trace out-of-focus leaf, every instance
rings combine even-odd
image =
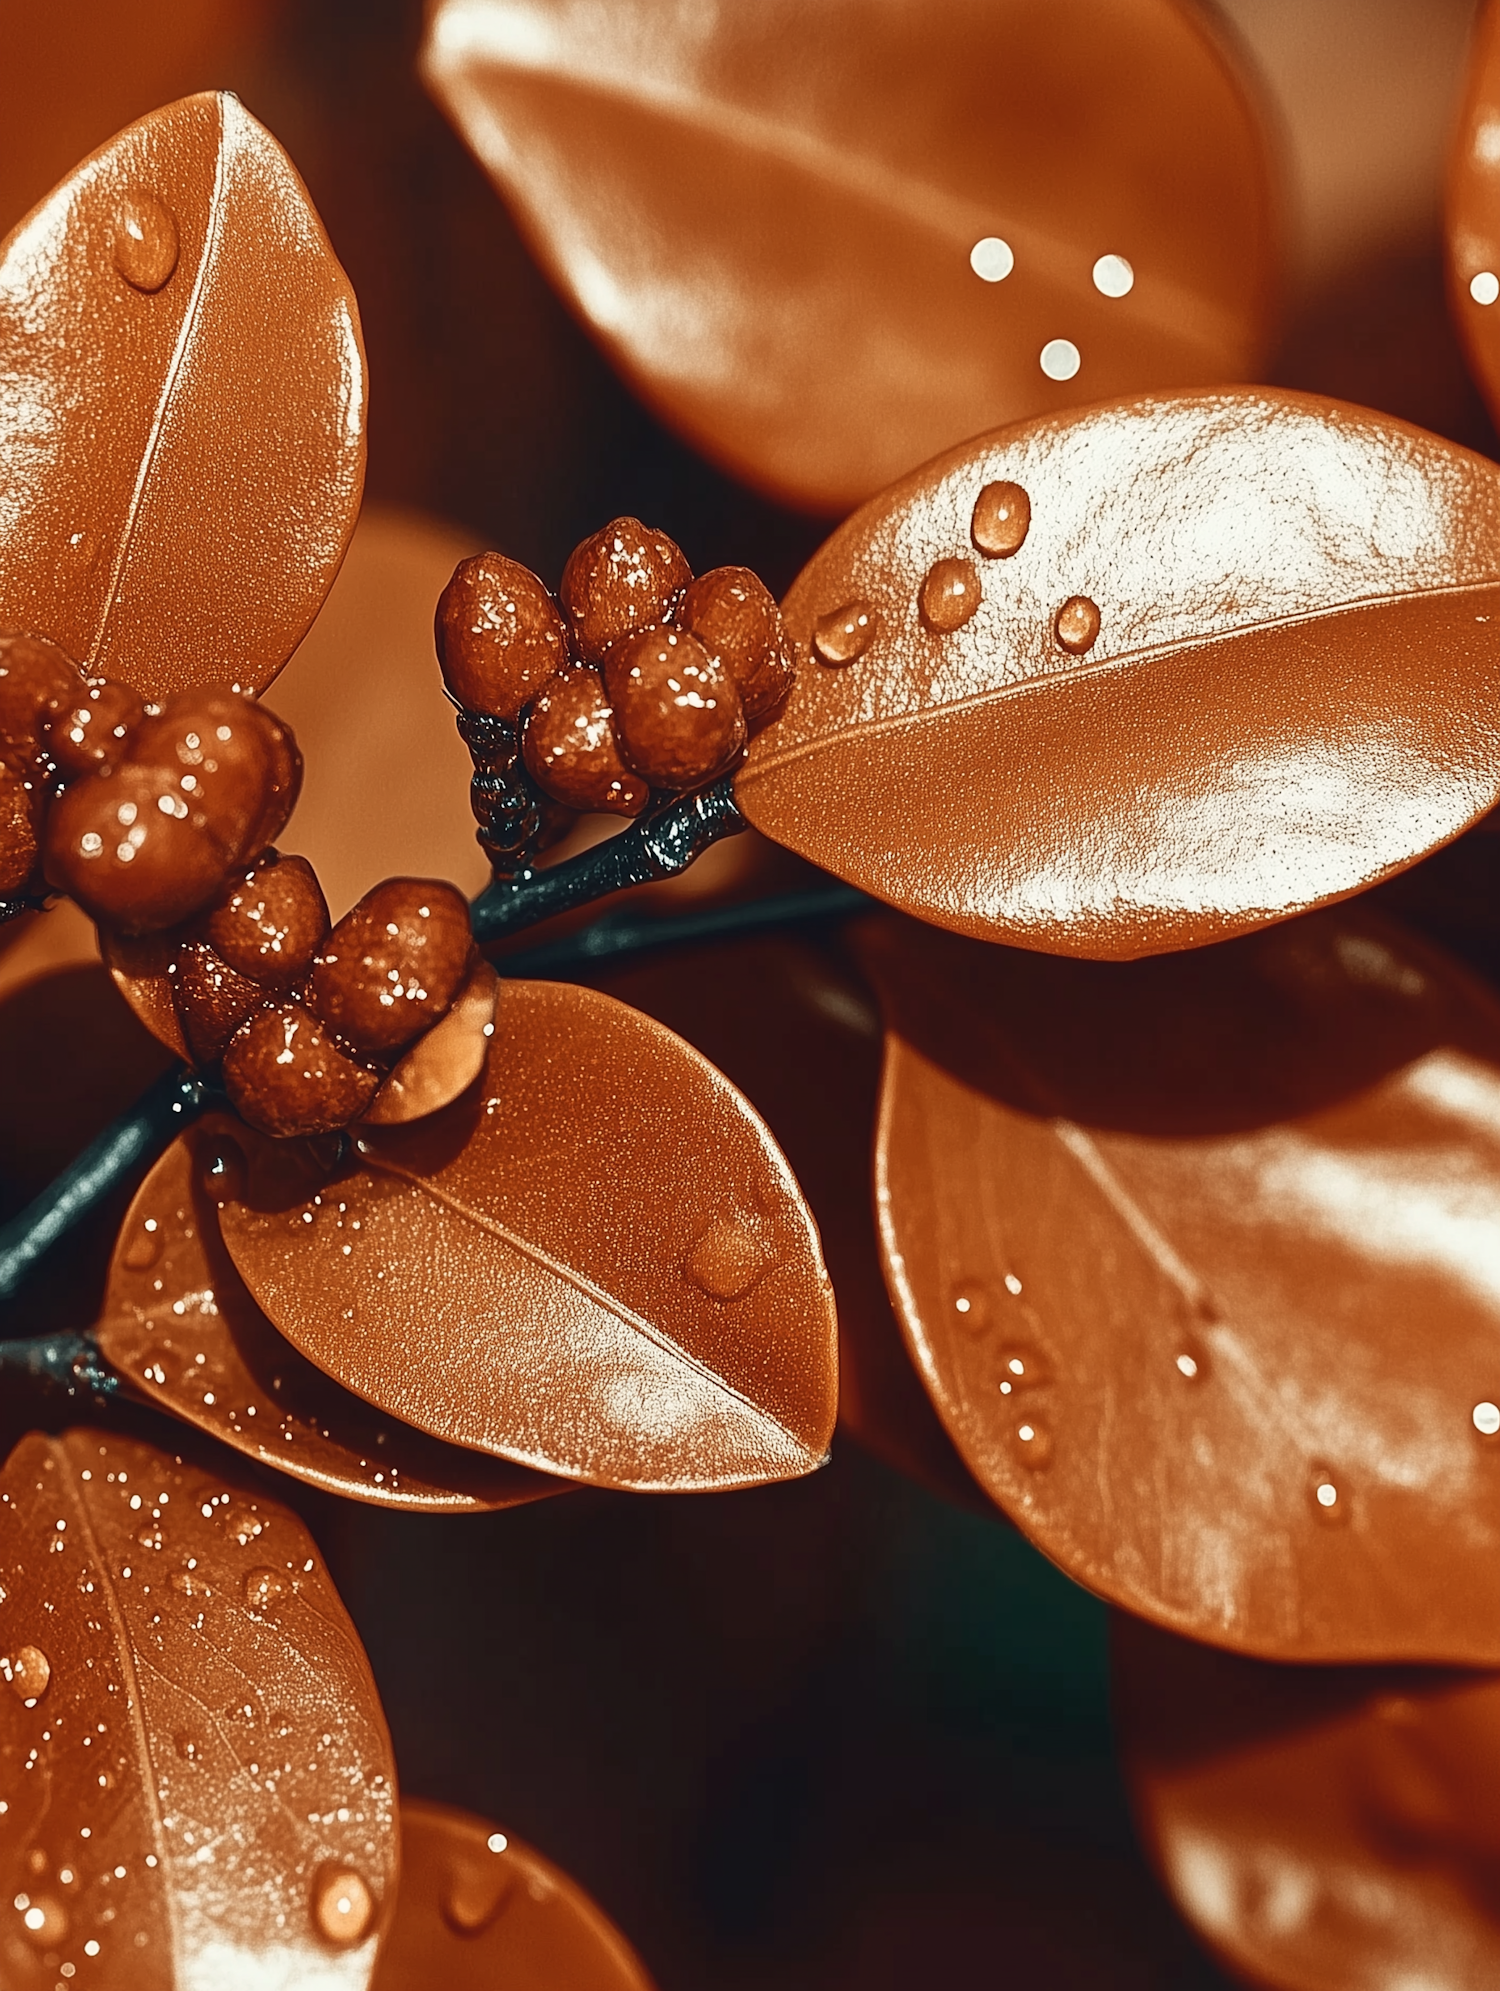
[[[1370,1986],[1441,1986],[1444,1991],[1489,1991],[1500,1977],[1500,1913],[1494,1885],[1500,1858],[1494,1791],[1500,1772],[1500,1676],[1424,1668],[1288,1668],[1217,1652],[1120,1615],[1114,1625],[1115,1714],[1121,1757],[1148,1848],[1177,1904],[1199,1935],[1238,1977],[1282,1991],[1367,1991]]]
[[[805,568],[784,605],[800,668],[786,715],[755,741],[736,789],[746,813],[767,834],[905,910],[955,930],[1053,952],[1119,958],[1200,945],[1356,892],[1452,837],[1500,799],[1500,482],[1494,464],[1388,417],[1278,390],[1240,390],[1112,404],[986,437],[912,474],[850,519]],[[1003,486],[1029,499],[1029,527],[1009,557],[983,552],[1026,522],[1021,498],[991,518]]]
[[[813,7],[777,0],[695,9],[656,0],[438,0],[422,60],[428,84],[506,195],[547,270],[632,383],[695,444],[748,482],[812,511],[839,513],[937,451],[994,424],[1105,395],[1255,376],[1267,333],[1274,264],[1267,157],[1258,120],[1225,52],[1199,13],[1168,0],[933,0],[905,9],[849,0]]]
[[[508,981],[502,988],[485,1079],[450,1108],[404,1127],[359,1129],[346,1167],[311,1187],[289,1143],[247,1142],[249,1181],[220,1208],[224,1240],[251,1293],[283,1334],[345,1387],[432,1435],[573,1479],[644,1490],[708,1489],[797,1476],[822,1463],[836,1409],[835,1317],[814,1224],[790,1170],[763,1124],[725,1079],[672,1033],[605,996],[569,986]]]
[[[336,573],[358,509],[364,470],[364,364],[354,297],[298,177],[278,145],[228,93],[204,93],[151,114],[100,149],[14,229],[0,250],[0,624],[30,628],[60,644],[92,674],[122,679],[153,697],[192,683],[230,681],[256,692],[270,683],[308,626]]]
[[[860,955],[879,988],[889,1030],[877,1153],[877,1198],[888,1279],[913,1355],[960,1453],[991,1495],[1065,1571],[1113,1601],[1189,1636],[1274,1659],[1500,1662],[1500,1296],[1494,1242],[1500,1222],[1500,1008],[1452,960],[1366,909],[1340,908],[1215,949],[1128,965],[1085,964],[979,945],[880,917],[861,926]]]
[[[1465,100],[1454,131],[1447,183],[1446,252],[1450,310],[1493,420],[1500,417],[1500,151],[1494,140],[1500,125],[1500,9],[1490,0],[1481,10],[1470,50]]]
[[[563,1485],[510,1464],[445,1445],[379,1412],[332,1381],[279,1335],[248,1294],[221,1243],[210,1171],[235,1164],[241,1123],[216,1114],[178,1138],[151,1170],[125,1217],[114,1254],[97,1339],[104,1354],[136,1394],[263,1463],[325,1489],[371,1503],[424,1511],[471,1511],[512,1506],[564,1490]]]
[[[652,1991],[652,1981],[622,1934],[572,1879],[525,1844],[472,1814],[429,1802],[405,1800],[401,1807],[402,1879],[395,1915],[373,1982],[373,1991],[515,1991]]]
[[[0,1769],[6,1801],[0,1817],[0,1976],[10,1991],[51,1991],[58,1982],[98,1983],[116,1991],[200,1991],[236,1985],[356,1991],[367,1983],[396,1878],[396,1790],[390,1745],[369,1665],[305,1527],[278,1504],[135,1441],[75,1429],[59,1439],[24,1438],[0,1476]]]

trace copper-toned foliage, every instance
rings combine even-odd
[[[129,937],[99,929],[99,949],[117,989],[141,1023],[163,1044],[186,1061],[191,1055],[173,999],[173,983],[170,973],[178,947],[185,936],[180,930]]]
[[[230,94],[191,96],[133,125],[81,166],[10,235],[0,255],[0,371],[10,382],[0,421],[0,623],[31,628],[56,640],[93,674],[121,679],[152,697],[232,673],[247,692],[269,684],[313,618],[340,562],[359,505],[364,463],[364,366],[353,294],[286,155]]]
[[[707,1489],[799,1475],[821,1463],[834,1419],[836,1388],[833,1305],[813,1223],[787,1165],[761,1123],[722,1076],[667,1030],[610,999],[577,987],[517,982],[502,986],[486,1076],[454,1106],[404,1127],[358,1129],[349,1162],[330,1180],[309,1182],[298,1145],[249,1142],[250,1178],[221,1208],[222,1235],[250,1291],[285,1336],[348,1389],[434,1435],[574,1479],[638,1489]]]
[[[877,1196],[889,1282],[915,1358],[959,1451],[991,1495],[1066,1572],[1113,1600],[1189,1635],[1270,1658],[1500,1662],[1500,1306],[1492,1242],[1500,1216],[1500,1008],[1448,958],[1368,911],[1343,907],[1211,950],[1128,965],[1084,964],[966,942],[880,917],[861,926],[861,955],[878,984],[890,1029],[877,1151]]]
[[[452,1103],[479,1077],[487,1062],[499,982],[493,968],[481,958],[475,962],[447,1014],[427,1030],[396,1063],[364,1113],[365,1121],[373,1125],[394,1125],[412,1121]]]
[[[1264,139],[1237,77],[1201,17],[1173,0],[932,1],[902,9],[849,0],[809,8],[787,0],[688,11],[665,0],[534,0],[523,12],[498,0],[440,0],[432,13],[423,67],[429,84],[506,195],[549,272],[634,385],[696,445],[750,483],[811,510],[840,513],[929,455],[987,426],[1101,395],[1254,376],[1267,332],[1273,260]]]
[[[129,1991],[272,1982],[354,1990],[366,1984],[397,1869],[394,1763],[373,1679],[355,1633],[302,1522],[271,1500],[134,1441],[75,1430],[58,1439],[24,1438],[0,1476],[0,1769],[7,1801],[0,1819],[0,1973],[8,1991],[49,1991],[64,1978]]]
[[[957,930],[1059,953],[1120,958],[1202,944],[1355,892],[1454,835],[1500,797],[1500,480],[1494,465],[1393,419],[1278,390],[1246,390],[1120,403],[986,437],[918,471],[861,511],[813,558],[784,604],[800,667],[786,715],[754,742],[736,788],[747,814],[767,834],[906,910]],[[935,627],[921,602],[934,567],[970,564],[980,595],[960,626]],[[993,536],[990,493],[1005,482],[1027,493],[1030,516],[1019,544]]]
[[[525,1844],[470,1813],[428,1802],[407,1800],[401,1806],[402,1878],[396,1913],[373,1980],[375,1991],[535,1991],[652,1991],[652,1981],[622,1934],[571,1878]]]
[[[1447,187],[1446,242],[1450,310],[1464,344],[1474,374],[1494,418],[1500,417],[1500,156],[1492,140],[1500,113],[1500,9],[1490,0],[1481,12],[1472,44],[1465,101],[1454,132]]]
[[[232,1117],[213,1115],[176,1140],[152,1169],[125,1217],[115,1249],[97,1337],[102,1351],[133,1392],[247,1455],[314,1485],[366,1502],[423,1511],[470,1511],[508,1507],[564,1490],[558,1481],[439,1442],[373,1409],[313,1366],[278,1334],[247,1292],[219,1238],[217,1200],[225,1170],[236,1168],[244,1131]]]
[[[1407,1668],[1286,1668],[1212,1651],[1121,1616],[1113,1627],[1116,1724],[1124,1767],[1148,1848],[1182,1911],[1238,1978],[1279,1991],[1367,1991],[1376,1986],[1488,1991],[1500,1980],[1500,1840],[1493,1792],[1500,1774],[1500,1675]]]

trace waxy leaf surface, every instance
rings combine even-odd
[[[652,1981],[625,1938],[574,1880],[527,1845],[475,1815],[431,1802],[408,1800],[401,1805],[402,1878],[395,1917],[373,1981],[373,1991],[495,1991],[652,1991]]]
[[[122,679],[153,697],[190,684],[226,680],[254,692],[268,685],[308,627],[336,572],[358,510],[364,467],[364,365],[354,297],[296,174],[275,142],[228,93],[204,93],[151,114],[91,157],[10,234],[0,251],[0,624],[30,629],[60,644],[92,675]]]
[[[925,467],[869,504],[833,536],[796,581],[784,605],[800,668],[786,716],[756,739],[736,791],[761,830],[905,911],[965,933],[1056,953],[1119,958],[1201,945],[1354,893],[1452,837],[1500,799],[1500,476],[1493,464],[1389,417],[1277,390],[1237,390],[1102,406],[988,436]],[[974,535],[1000,544],[981,494],[1003,484],[1027,494],[1030,523],[1013,554],[986,556]],[[941,631],[923,609],[924,586],[940,563],[967,563],[967,621]],[[821,662],[814,629],[852,607],[868,614],[851,641],[823,636],[839,652],[865,642],[849,663]]]
[[[1500,154],[1492,139],[1500,116],[1500,7],[1484,5],[1476,25],[1470,55],[1464,102],[1454,131],[1447,182],[1446,255],[1450,311],[1464,345],[1474,375],[1494,419],[1500,411]]]
[[[1500,1839],[1493,1796],[1500,1765],[1500,1675],[1417,1668],[1287,1668],[1214,1651],[1121,1617],[1114,1627],[1115,1723],[1121,1757],[1146,1845],[1184,1916],[1238,1978],[1284,1991],[1366,1991],[1373,1986],[1441,1986],[1443,1991],[1488,1991],[1500,1977]]]
[[[633,385],[693,443],[749,483],[816,512],[841,513],[936,451],[994,424],[1105,395],[1254,376],[1267,331],[1274,262],[1265,142],[1244,90],[1199,14],[1171,1],[935,0],[904,9],[846,0],[811,8],[786,0],[694,9],[654,0],[442,0],[432,11],[423,65],[428,83],[510,202],[545,268]]]
[[[291,1991],[356,1991],[367,1984],[397,1868],[394,1762],[374,1683],[354,1630],[301,1521],[274,1502],[135,1441],[75,1429],[59,1439],[24,1438],[0,1476],[0,1768],[7,1805],[0,1817],[0,1978],[11,1991],[49,1991],[66,1979],[128,1991],[214,1991],[231,1985]]]
[[[154,1166],[126,1213],[114,1253],[97,1337],[102,1353],[137,1394],[249,1456],[311,1484],[366,1502],[421,1511],[471,1511],[509,1507],[563,1490],[562,1484],[510,1464],[445,1445],[380,1412],[333,1381],[279,1335],[244,1287],[220,1239],[215,1183],[243,1168],[240,1146],[247,1132],[234,1118],[216,1114],[178,1138]]]
[[[282,1333],[344,1387],[433,1435],[573,1479],[650,1491],[733,1486],[805,1473],[823,1460],[836,1409],[835,1316],[815,1228],[788,1166],[762,1123],[721,1075],[667,1030],[604,996],[577,987],[517,982],[502,985],[488,1067],[478,1086],[448,1109],[406,1126],[357,1130],[348,1166],[312,1187],[284,1144],[255,1144],[246,1189],[221,1207],[222,1236],[251,1293]]]
[[[1500,1296],[1494,1241],[1500,1221],[1500,1007],[1449,958],[1366,910],[1343,907],[1212,950],[1129,965],[1084,964],[971,943],[882,917],[861,926],[860,955],[879,986],[889,1033],[875,1168],[887,1278],[913,1354],[958,1450],[991,1496],[1066,1572],[1111,1600],[1191,1637],[1278,1659],[1500,1662]]]

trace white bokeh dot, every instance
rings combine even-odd
[[[1485,306],[1493,305],[1500,297],[1500,278],[1493,272],[1487,270],[1477,273],[1472,279],[1469,286],[1471,298],[1478,304]]]
[[[1475,1427],[1482,1435],[1493,1436],[1500,1432],[1500,1407],[1489,1401],[1484,1401],[1475,1405],[1472,1414],[1472,1419]]]
[[[987,236],[976,242],[971,250],[969,260],[973,272],[986,282],[997,283],[1009,276],[1014,268],[1014,255],[1008,243],[998,236]]]
[[[1071,380],[1079,371],[1081,364],[1081,355],[1076,345],[1069,340],[1058,338],[1047,342],[1040,352],[1040,365],[1043,372],[1048,378],[1057,381]]]
[[[1103,295],[1110,298],[1121,298],[1128,294],[1134,285],[1135,275],[1132,265],[1127,259],[1117,254],[1106,254],[1097,259],[1093,267],[1092,278],[1096,289]]]

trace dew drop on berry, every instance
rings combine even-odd
[[[1093,647],[1100,631],[1100,612],[1093,601],[1083,596],[1075,596],[1068,599],[1058,611],[1054,623],[1054,634],[1060,648],[1072,655],[1084,655]]]
[[[950,633],[970,620],[980,605],[981,591],[978,573],[972,562],[965,558],[945,558],[934,563],[925,577],[920,590],[919,605],[923,620],[936,633]]]
[[[1008,480],[986,484],[975,501],[971,523],[971,538],[977,550],[990,558],[1009,558],[1018,552],[1026,540],[1031,519],[1030,497],[1019,484]]]
[[[349,1948],[361,1942],[368,1933],[374,1920],[375,1902],[368,1885],[360,1874],[347,1867],[325,1863],[314,1878],[311,1903],[312,1920],[319,1935],[335,1948]]]
[[[868,601],[855,600],[818,619],[814,627],[813,648],[819,660],[830,667],[848,665],[864,654],[878,631],[880,617]]]
[[[117,271],[134,288],[149,295],[161,289],[171,278],[180,256],[177,224],[171,211],[153,195],[140,188],[130,188],[121,195],[116,205],[113,229],[113,258]]]

